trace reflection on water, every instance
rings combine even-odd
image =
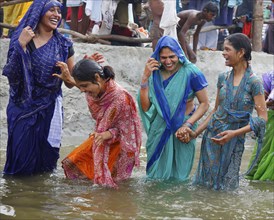
[[[176,181],[146,181],[145,176],[145,153],[143,149],[141,157],[141,168],[135,171],[131,179],[121,184],[118,190],[108,189],[98,186],[94,186],[87,180],[76,180],[74,181],[65,179],[62,168],[59,166],[55,173],[22,178],[18,178],[10,177],[0,178],[0,191],[1,195],[0,212],[0,219],[110,219],[226,219],[274,219],[274,209],[273,205],[274,193],[274,182],[251,182],[244,179],[240,180],[240,188],[233,192],[219,192],[199,187],[194,187],[187,183],[183,183]],[[243,165],[245,170],[252,149],[246,151],[243,161]],[[63,147],[61,152],[62,158],[72,150],[72,147]],[[4,163],[3,149],[1,149],[1,159],[0,168],[3,169]],[[195,166],[197,166],[197,155],[196,157]]]

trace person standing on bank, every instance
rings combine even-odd
[[[43,172],[53,171],[56,167],[57,161],[59,157],[59,149],[61,142],[61,136],[63,115],[62,108],[62,89],[61,91],[62,80],[64,80],[67,87],[72,88],[73,82],[65,75],[61,74],[60,66],[60,62],[66,62],[70,70],[72,69],[74,62],[72,42],[59,33],[57,29],[61,22],[61,2],[54,0],[34,0],[34,1],[11,37],[7,61],[2,74],[8,78],[10,89],[10,96],[7,108],[8,134],[7,153],[4,174],[9,175],[30,175]]]
[[[199,37],[200,32],[205,23],[211,21],[215,18],[218,13],[218,8],[216,4],[212,2],[207,2],[204,6],[201,11],[195,10],[194,9],[181,11],[177,15],[180,19],[178,23],[177,31],[178,39],[182,48],[185,53],[186,56],[191,62],[196,63],[197,59],[196,56],[197,48]],[[192,50],[187,41],[187,31],[191,29],[194,26],[197,25],[197,27],[193,36],[193,48]]]
[[[224,42],[223,56],[225,59],[225,65],[231,67],[233,70],[219,74],[217,85],[217,95],[215,103],[215,107],[203,123],[200,124],[196,131],[186,128],[182,134],[189,133],[191,138],[195,138],[205,130],[202,141],[199,163],[194,179],[194,184],[207,186],[216,190],[230,190],[239,187],[239,174],[242,156],[244,150],[245,134],[253,130],[258,138],[258,151],[252,163],[247,172],[248,174],[252,170],[257,161],[262,145],[262,140],[264,135],[267,118],[267,110],[264,95],[263,85],[259,77],[254,74],[249,63],[251,59],[251,44],[249,38],[245,35],[241,33],[235,33],[227,37]],[[256,109],[258,117],[251,117],[254,108]]]
[[[189,141],[189,135],[180,136],[182,132],[186,127],[197,128],[197,122],[204,114],[208,110],[209,104],[206,88],[208,84],[204,76],[199,69],[186,58],[184,53],[178,42],[174,38],[167,36],[163,36],[158,42],[154,52],[147,62],[142,76],[141,85],[138,96],[138,102],[141,116],[148,138],[146,143],[147,159],[147,165],[146,170],[148,178],[155,179],[175,179],[184,181],[188,179],[193,163],[195,151],[195,140]],[[197,97],[199,104],[196,109],[194,102],[194,97]],[[189,143],[183,143],[182,140],[185,140]]]

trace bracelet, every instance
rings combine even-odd
[[[185,121],[190,124],[192,125],[190,126],[193,126],[193,122],[192,124],[189,120]]]
[[[182,125],[184,126],[186,126],[189,127],[192,131],[193,127],[192,123],[191,123],[187,121]]]
[[[144,83],[141,83],[140,85],[141,89],[144,89],[148,87],[148,81]]]

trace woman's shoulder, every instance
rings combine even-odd
[[[189,70],[190,71],[188,71],[192,78],[194,78],[202,75],[203,76],[204,74],[196,65],[190,62],[188,63],[186,63],[180,68],[183,72],[185,69],[185,68]]]
[[[249,81],[250,84],[259,85],[263,85],[262,79],[258,74],[251,72],[250,76]]]

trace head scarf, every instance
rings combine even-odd
[[[183,64],[186,62],[190,62],[186,57],[184,52],[177,40],[169,36],[162,36],[158,41],[154,52],[151,57],[157,59],[155,60],[160,61],[160,52],[163,47],[167,47],[174,52],[179,59],[179,61]]]
[[[56,6],[61,8],[63,6],[62,5],[59,1],[55,0],[34,0],[27,12],[22,19],[12,35],[10,45],[10,47],[13,47],[14,42],[17,41],[22,31],[25,27],[29,26],[34,30],[35,30],[40,20],[45,13],[52,7],[56,7]],[[60,21],[58,25],[59,26],[61,21]],[[54,31],[57,32],[57,30]]]

